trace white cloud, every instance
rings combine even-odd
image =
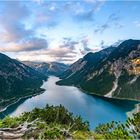
[[[140,21],[135,21],[133,23],[137,26],[135,27],[140,27]]]
[[[6,44],[1,45],[4,46],[0,48],[0,51],[3,52],[22,52],[26,51],[24,52],[30,51],[34,51],[38,50],[45,49],[48,47],[48,44],[46,40],[45,39],[35,38],[31,38],[33,39],[28,39],[21,42],[20,43],[10,42]]]
[[[22,3],[18,1],[5,1],[7,2],[2,2],[0,3],[4,5],[3,13],[0,17],[0,25],[1,29],[0,31],[1,43],[3,43],[3,45],[0,49],[0,51],[5,52],[12,52],[29,51],[33,51],[43,49],[47,47],[48,45],[46,40],[41,38],[35,37],[35,33],[33,29],[26,29],[24,24],[23,23],[24,20],[30,17],[30,13],[28,8]]]

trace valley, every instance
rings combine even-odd
[[[62,63],[54,62],[47,62],[49,63],[45,62],[36,62],[26,61],[21,62],[28,66],[47,76],[52,75],[58,76],[62,74],[68,67],[68,65]]]
[[[60,79],[58,77],[50,76],[47,81],[43,84],[41,88],[45,89],[45,92],[39,95],[29,97],[21,100],[10,106],[5,110],[0,113],[1,118],[5,117],[5,115],[9,115],[12,117],[18,116],[25,112],[31,111],[35,108],[44,108],[47,104],[56,106],[61,104],[62,105],[71,112],[75,115],[81,115],[81,116],[85,121],[88,120],[90,124],[90,129],[93,129],[101,123],[106,123],[111,121],[109,120],[119,121],[124,122],[125,121],[127,117],[127,112],[130,116],[134,109],[138,111],[139,107],[140,106],[135,106],[139,103],[135,101],[121,100],[119,100],[103,98],[97,96],[91,95],[86,92],[81,91],[77,88],[76,87],[64,86],[59,86],[54,83]],[[102,117],[102,114],[104,114],[104,117]]]
[[[68,111],[72,112],[74,116],[78,116],[82,117],[83,121],[88,121],[89,123],[90,134],[86,131],[87,136],[91,137],[96,137],[96,134],[94,134],[90,131],[103,129],[101,124],[108,126],[109,123],[114,122],[124,123],[127,119],[140,112],[139,91],[139,77],[140,79],[139,70],[139,60],[140,54],[139,47],[140,41],[134,40],[127,40],[121,44],[117,47],[110,47],[98,52],[94,53],[90,52],[70,66],[62,63],[52,62],[53,63],[39,62],[20,62],[7,56],[3,54],[0,54],[0,59],[2,63],[0,65],[0,80],[1,84],[0,89],[0,95],[1,99],[0,106],[0,118],[6,120],[8,115],[13,118],[20,117],[25,111],[27,114],[36,108],[41,109],[48,105],[54,108],[58,106],[62,106],[68,110]],[[10,138],[15,136],[11,133],[4,132],[4,137]],[[25,136],[25,135],[21,127],[21,134],[19,135]],[[120,47],[126,50],[120,51]],[[6,128],[5,127],[6,131],[11,129]],[[16,137],[20,137],[18,134]]]
[[[5,109],[15,103],[19,102],[19,100],[37,95],[47,91],[48,89],[41,86],[45,80],[47,80],[50,75],[58,76],[62,79],[56,81],[56,85],[57,84],[63,87],[65,87],[61,85],[75,86],[87,93],[95,95],[99,95],[99,97],[113,98],[123,99],[127,99],[139,101],[139,81],[140,77],[139,72],[139,60],[140,54],[139,47],[140,41],[136,40],[127,40],[123,42],[117,47],[110,47],[98,52],[94,53],[89,53],[70,66],[61,63],[53,62],[49,63],[41,62],[34,62],[26,61],[22,63],[16,60],[10,58],[4,54],[0,54],[0,59],[2,63],[0,65],[1,69],[0,70],[0,76],[1,84],[0,88],[1,98],[0,106],[1,110]]]
[[[140,1],[124,0],[1,0],[0,3],[0,140],[66,140],[140,140],[140,16],[139,12],[140,6]]]

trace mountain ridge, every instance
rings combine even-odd
[[[140,65],[139,67],[140,61],[140,40],[134,40],[130,39],[123,42],[117,47],[116,47],[108,54],[103,57],[102,52],[103,51],[100,51],[96,53],[90,53],[89,56],[95,58],[90,62],[89,58],[87,63],[93,63],[86,66],[90,68],[85,68],[81,70],[81,69],[76,73],[69,72],[67,72],[71,70],[68,70],[64,72],[64,76],[61,76],[62,80],[58,81],[57,84],[60,85],[73,85],[79,87],[84,90],[103,96],[107,97],[124,98],[140,100],[140,95],[139,97],[140,90],[139,86],[140,82]],[[81,59],[76,62],[70,66],[70,68],[77,67],[75,68],[79,68],[81,67],[81,63],[76,66],[77,62],[83,60]],[[85,58],[89,55],[87,55],[82,59],[85,61]],[[100,55],[95,60],[97,54]],[[83,77],[79,79],[78,81],[78,77]],[[103,50],[104,51],[107,49]]]
[[[40,88],[43,83],[43,80],[47,80],[47,76],[44,75],[33,69],[18,61],[14,59],[12,59],[4,54],[0,53],[0,91],[0,107],[6,106],[8,104],[12,102],[13,102],[19,98],[24,96],[36,94],[42,91],[44,90]]]
[[[42,73],[47,76],[52,75],[58,76],[64,71],[68,68],[68,65],[62,64],[64,63],[52,62],[42,62],[28,61],[23,61],[21,62],[28,66],[36,70],[41,73]]]

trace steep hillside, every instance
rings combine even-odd
[[[42,73],[46,75],[53,75],[58,76],[68,68],[68,65],[62,64],[64,63],[52,62],[48,63],[44,62],[38,62],[24,61],[23,63],[33,68]]]
[[[100,95],[108,97],[126,98],[140,100],[140,48],[140,40],[126,40],[117,47],[107,55],[98,60],[94,58],[97,54],[101,55],[101,52],[105,51],[105,50],[92,54],[90,52],[91,57],[93,58],[92,61],[87,60],[89,64],[83,69],[78,70],[78,72],[76,72],[68,73],[68,71],[64,72],[64,78],[63,76],[60,78],[64,79],[56,83],[58,84],[63,85],[74,85],[79,87],[83,89],[94,93]],[[85,62],[85,57],[86,57],[90,54],[88,54],[82,59],[81,59],[72,65],[71,67],[75,67],[79,68],[83,65],[81,63],[77,63],[80,61]],[[83,73],[83,75],[82,76],[79,74]]]
[[[65,72],[61,74],[60,78],[64,79],[63,80],[57,83],[70,85],[73,84],[77,85],[86,79],[85,78],[85,77],[89,72],[90,71],[94,68],[104,60],[105,60],[110,53],[116,48],[112,47],[111,47],[96,53],[89,53],[86,55],[81,59],[80,59],[69,67]],[[65,81],[66,79],[66,83]]]
[[[14,60],[5,55],[0,53],[0,106],[4,106],[8,103],[10,102],[10,103],[16,99],[23,96],[34,94],[41,91],[40,87],[42,84],[44,79],[45,81],[47,78],[46,76],[31,68],[16,60]]]

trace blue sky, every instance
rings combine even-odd
[[[0,1],[0,47],[0,51],[8,55],[13,58],[16,58],[20,60],[41,61],[57,61],[67,63],[72,63],[84,55],[89,52],[94,52],[98,51],[115,43],[120,42],[127,39],[140,39],[140,16],[139,12],[140,6],[140,2],[136,1],[113,1],[115,0],[110,1],[104,0],[100,1],[96,0],[81,0],[71,1],[63,0],[65,1],[58,0],[54,1],[48,0],[32,0],[28,1]]]

